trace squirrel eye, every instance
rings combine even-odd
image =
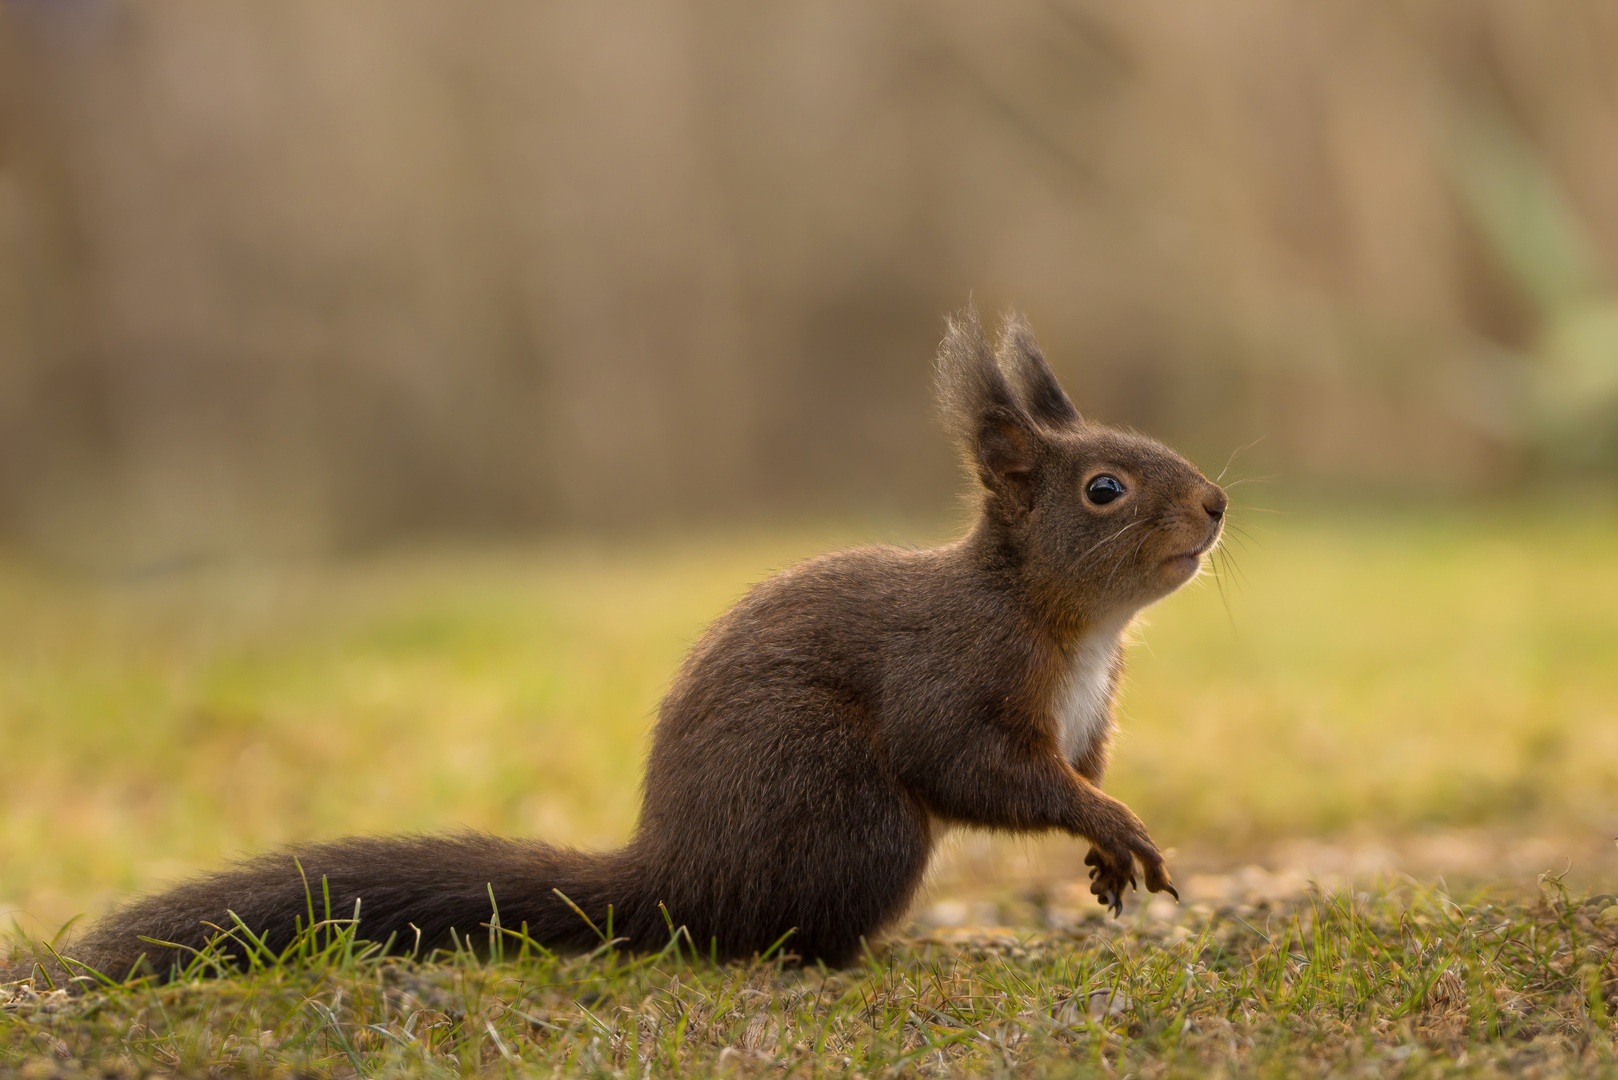
[[[1124,486],[1118,479],[1110,475],[1103,474],[1092,479],[1086,489],[1086,494],[1090,502],[1097,505],[1104,505],[1113,501],[1124,493]]]

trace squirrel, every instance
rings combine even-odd
[[[763,955],[780,942],[802,962],[844,966],[911,905],[940,836],[953,824],[1017,832],[1060,830],[1089,842],[1090,890],[1116,916],[1139,868],[1145,889],[1177,896],[1160,852],[1135,812],[1102,791],[1125,630],[1138,611],[1190,581],[1221,534],[1227,495],[1185,459],[1157,441],[1083,419],[1053,374],[1025,320],[1008,316],[993,348],[973,308],[949,318],[935,367],[941,410],[981,498],[968,534],[933,550],[867,546],[813,558],[765,580],[716,621],[690,651],[661,706],[652,737],[637,831],[621,850],[592,852],[482,834],[349,838],[261,856],[114,910],[62,953],[115,980],[143,973],[162,979],[237,919],[279,953],[319,905],[341,916],[359,907],[359,936],[407,951],[464,941],[493,917],[553,950],[591,949],[610,924],[616,946],[649,951],[669,944],[671,926],[683,926],[694,946],[724,959]]]

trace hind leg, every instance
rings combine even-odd
[[[853,962],[877,933],[904,915],[923,879],[933,844],[932,825],[925,811],[895,791],[891,798],[871,799],[856,820],[852,814],[812,840],[801,861],[805,876],[790,897],[783,897],[797,928],[786,947],[808,962],[822,961],[833,967]]]
[[[792,726],[778,726],[769,745],[732,737],[690,737],[658,756],[659,782],[649,789],[643,828],[634,845],[651,871],[652,889],[677,925],[685,924],[698,951],[743,958],[765,951],[787,934],[783,947],[807,960],[841,964],[858,955],[862,942],[903,913],[922,878],[932,843],[929,817],[919,803],[876,763],[868,743],[847,716],[847,705],[831,698],[805,702],[800,694]],[[647,926],[646,937],[667,939],[666,927]],[[664,792],[679,792],[679,799],[664,800]]]

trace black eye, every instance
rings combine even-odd
[[[1123,484],[1115,477],[1103,474],[1092,479],[1087,486],[1086,491],[1087,497],[1093,504],[1100,505],[1108,504],[1123,494],[1125,490]]]

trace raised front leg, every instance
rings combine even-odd
[[[1131,865],[1126,873],[1121,871],[1115,859],[1110,859],[1101,848],[1093,845],[1084,862],[1090,867],[1090,890],[1103,906],[1112,909],[1115,915],[1121,913],[1123,889],[1136,885]],[[1098,788],[1109,760],[1109,743],[1105,733],[1101,733],[1071,762],[1081,778]],[[1153,892],[1166,891],[1178,899],[1178,895],[1165,873],[1154,881],[1152,864],[1143,860],[1148,889]]]
[[[1091,841],[1092,891],[1116,913],[1121,912],[1123,890],[1136,884],[1134,862],[1139,859],[1148,891],[1167,891],[1178,899],[1158,850],[1140,819],[1122,802],[1106,794],[1067,763],[1052,742],[1033,730],[1026,734],[980,723],[960,745],[919,747],[895,762],[908,786],[936,816],[959,823],[1019,831],[1059,829]]]

